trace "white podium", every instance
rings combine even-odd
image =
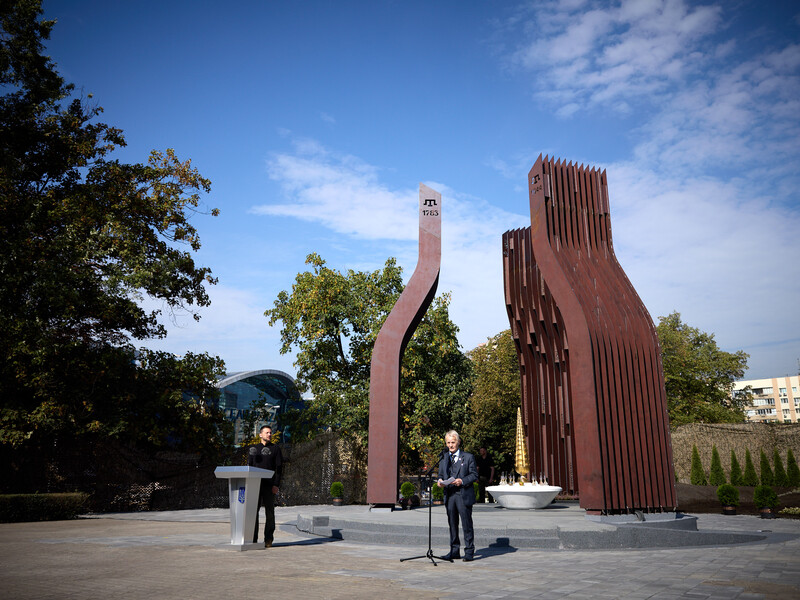
[[[274,475],[274,471],[248,466],[220,466],[215,469],[214,473],[217,478],[228,479],[229,485],[230,520],[231,530],[231,542],[218,547],[240,551],[261,548],[264,546],[252,542],[257,512],[259,508],[258,503],[261,479],[270,478]]]

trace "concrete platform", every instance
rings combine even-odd
[[[562,550],[572,549],[585,550],[720,546],[756,543],[777,543],[800,537],[800,521],[779,520],[764,520],[754,516],[688,515],[665,522],[644,514],[643,522],[622,521],[599,522],[593,517],[587,517],[577,504],[557,503],[546,509],[526,511],[504,509],[495,504],[475,504],[473,515],[477,548],[492,549],[519,548]],[[428,548],[428,507],[391,511],[371,511],[366,505],[276,507],[276,522],[282,530],[310,538],[351,541],[357,543]],[[158,521],[164,520],[228,522],[228,512],[225,508],[200,510],[86,515],[91,517]],[[449,533],[444,505],[431,507],[431,545],[444,553],[449,547]]]
[[[405,545],[387,544],[381,531],[370,535],[373,541],[350,541],[305,533],[297,529],[298,517],[338,519],[360,526],[427,526],[427,509],[370,514],[365,506],[324,506],[276,507],[277,529],[273,548],[234,553],[216,548],[230,538],[227,509],[105,514],[69,521],[0,524],[0,588],[3,597],[16,600],[173,599],[222,597],[253,594],[309,600],[373,600],[377,597],[476,600],[568,599],[573,600],[672,600],[683,599],[736,600],[800,598],[800,519],[762,520],[755,516],[696,515],[697,533],[717,532],[758,537],[761,541],[706,546],[581,549],[560,546],[569,534],[604,535],[616,526],[586,522],[580,512],[567,508],[552,512],[513,514],[478,506],[474,514],[477,528],[495,531],[495,539],[478,537],[474,563],[431,562],[424,556],[428,540]],[[515,530],[544,530],[559,537],[559,548],[494,546],[500,529],[512,543],[521,543]],[[445,527],[443,510],[432,513],[434,527]],[[435,556],[447,552],[447,544],[433,546]]]
[[[613,518],[604,521],[587,515],[578,505],[563,503],[539,510],[508,510],[493,504],[475,504],[473,511],[476,546],[487,548],[607,549],[712,546],[786,540],[785,535],[762,530],[740,531],[712,529],[697,529],[698,517],[679,514],[677,518],[665,519],[660,515],[643,515],[644,520]],[[400,545],[428,546],[428,507],[392,512],[372,512],[365,506],[300,508],[295,525],[299,531],[323,537],[358,542]],[[432,507],[430,517],[432,546],[449,548],[449,534],[445,509],[442,505]]]

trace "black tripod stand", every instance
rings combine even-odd
[[[435,557],[432,548],[432,481],[433,477],[432,474],[436,467],[435,467],[428,471],[423,478],[424,484],[427,488],[428,492],[428,513],[429,517],[428,524],[428,548],[426,554],[401,559],[400,562],[417,559],[426,558],[430,559],[434,566],[438,566],[435,558],[448,561],[452,563],[453,559],[445,557]]]

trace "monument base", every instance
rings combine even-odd
[[[586,520],[619,526],[632,526],[674,529],[688,531],[697,531],[697,517],[677,512],[646,513],[642,511],[636,511],[631,514],[603,515],[585,514]]]
[[[255,543],[233,544],[232,543],[218,544],[215,547],[218,549],[238,551],[244,551],[251,550],[264,549],[265,547],[263,542],[259,543]]]

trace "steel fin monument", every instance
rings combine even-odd
[[[522,412],[532,476],[544,475],[550,483],[579,496],[581,505],[589,514],[672,513],[677,505],[665,389],[659,346],[652,319],[617,260],[613,249],[606,172],[540,156],[528,174],[531,227],[506,232],[502,237],[506,307],[519,358],[522,387]]]
[[[407,344],[434,298],[438,285],[441,257],[441,194],[420,183],[419,190],[419,252],[417,266],[410,280],[381,328],[374,345],[371,364],[369,396],[369,432],[367,502],[374,507],[394,507],[398,491],[399,457],[400,368],[403,354]]]

